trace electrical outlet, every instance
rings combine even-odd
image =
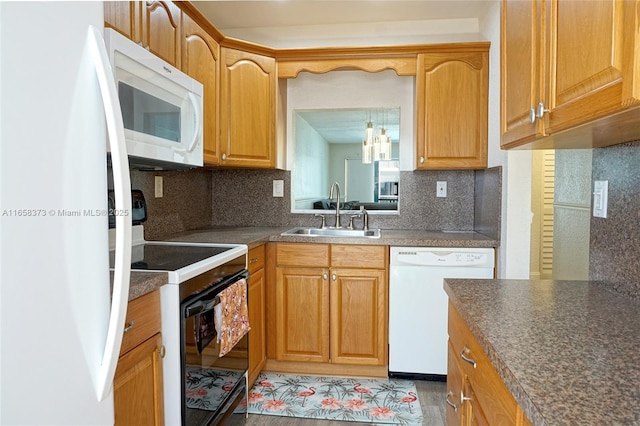
[[[163,196],[163,177],[161,176],[155,176],[155,198],[162,198]]]
[[[273,197],[284,197],[284,181],[282,180],[274,180],[273,183]]]
[[[447,182],[445,181],[437,181],[437,191],[436,196],[439,197],[446,197],[447,195]]]

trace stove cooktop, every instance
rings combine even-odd
[[[146,243],[134,247],[133,250],[131,269],[138,270],[175,271],[211,257],[216,256],[232,249],[232,247],[222,247],[200,246],[169,244],[160,244]]]

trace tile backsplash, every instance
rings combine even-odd
[[[211,194],[211,172],[204,169],[193,169],[195,170],[158,172],[146,171],[131,171],[131,178],[132,189],[141,189],[144,195],[148,211],[148,220],[143,223],[145,231],[145,238],[151,240],[163,239],[172,234],[194,229],[207,227],[211,226],[212,199]],[[155,199],[155,176],[163,176],[163,197]]]
[[[150,239],[163,239],[174,234],[190,230],[215,227],[252,226],[316,226],[319,219],[310,214],[291,214],[290,200],[291,172],[279,170],[233,169],[196,169],[182,172],[163,172],[131,171],[132,187],[143,191],[148,207],[148,219],[145,223],[145,238]],[[400,197],[399,214],[393,215],[370,214],[370,227],[390,229],[461,230],[472,230],[478,225],[490,236],[499,238],[501,167],[486,170],[438,171],[404,171],[400,173],[399,191]],[[154,196],[154,176],[162,176],[164,181],[164,195],[161,199]],[[284,180],[284,197],[272,197],[273,180]],[[436,181],[447,181],[447,198],[436,198]],[[327,218],[328,224],[333,224],[333,218]]]
[[[399,215],[370,214],[370,227],[386,229],[468,230],[474,230],[475,208],[474,196],[476,172],[472,170],[462,171],[405,171],[400,173],[399,192]],[[233,169],[233,170],[212,170],[212,214],[214,226],[304,226],[317,225],[319,220],[310,214],[295,214],[290,212],[291,208],[290,196],[291,180],[291,172],[276,170],[253,170]],[[500,190],[500,178],[488,179],[487,187],[491,187],[496,194],[488,203],[495,203],[497,210],[487,210],[487,224],[492,220],[499,222]],[[277,179],[284,180],[284,198],[272,197],[272,181]],[[447,198],[436,198],[436,181],[448,181]],[[500,175],[501,170],[498,168],[487,174]],[[492,225],[494,229],[499,229],[499,223]],[[332,224],[333,218],[327,218],[328,224]]]
[[[592,171],[592,180],[609,180],[608,218],[590,217],[590,245],[589,278],[600,282],[615,291],[634,299],[640,300],[640,141],[593,150]]]

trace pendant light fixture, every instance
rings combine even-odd
[[[384,120],[379,134],[374,136],[374,129],[373,122],[371,119],[371,113],[369,113],[365,134],[362,144],[362,164],[369,164],[374,161],[387,160],[391,159],[391,141],[386,132]]]

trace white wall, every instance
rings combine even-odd
[[[484,37],[491,42],[489,72],[488,167],[503,166],[502,186],[501,242],[498,252],[498,269],[497,274],[499,278],[529,278],[530,245],[532,212],[531,207],[531,166],[532,156],[530,151],[505,151],[500,149],[500,2],[495,1],[485,17],[481,18],[480,31]]]
[[[292,170],[295,156],[295,137],[292,127],[294,111],[301,109],[379,108],[400,107],[400,136],[399,145],[401,170],[413,170],[415,154],[414,142],[414,77],[408,76],[399,77],[392,69],[377,73],[369,73],[362,71],[333,71],[329,73],[319,75],[302,72],[297,78],[288,80],[287,93],[287,159],[286,170]]]
[[[301,167],[296,171],[298,177],[297,182],[299,183],[296,189],[298,199],[315,199],[322,198],[329,187],[329,172],[328,168],[330,151],[329,143],[325,140],[301,117],[296,117],[294,125],[296,133],[300,139],[308,143],[302,144],[295,152],[296,159],[295,163]],[[298,208],[312,208],[312,206],[298,206]]]

